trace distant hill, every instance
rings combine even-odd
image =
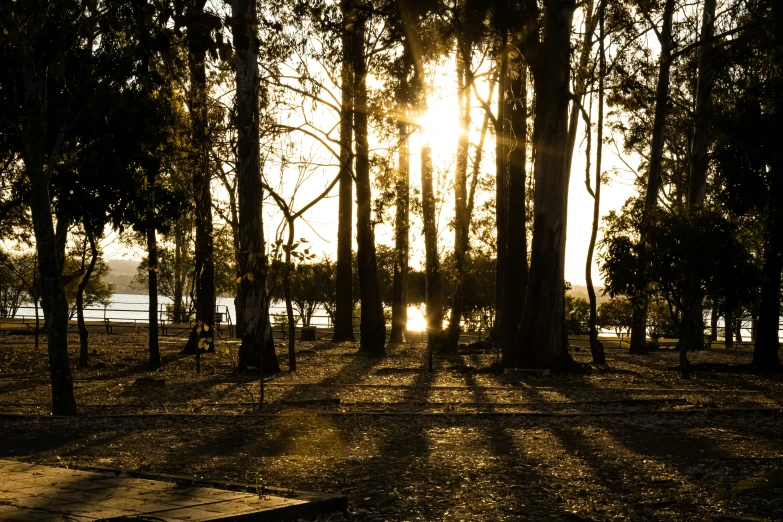
[[[585,299],[589,299],[587,287],[583,285],[572,285],[572,289],[568,293],[575,297],[580,297]],[[603,287],[595,287],[595,290],[597,299],[597,303],[600,304],[610,299],[609,295],[603,296],[601,295],[604,289]]]
[[[136,275],[139,262],[131,260],[116,259],[107,261],[110,271],[106,278],[107,281],[115,285],[115,293],[122,294],[133,294],[142,295],[146,293],[145,289],[135,288],[130,285]]]

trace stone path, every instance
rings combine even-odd
[[[318,513],[318,496],[302,498],[288,498],[202,487],[183,487],[174,483],[22,463],[0,459],[0,522],[71,521],[77,522],[98,521],[266,521],[288,519]],[[334,511],[334,497],[321,496],[324,512]]]

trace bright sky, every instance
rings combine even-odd
[[[431,91],[428,97],[429,111],[420,118],[432,147],[436,182],[435,190],[443,195],[438,221],[441,252],[452,247],[454,233],[448,226],[453,214],[452,184],[454,173],[454,159],[459,130],[453,57],[435,69],[436,73],[430,79]],[[264,169],[267,182],[288,198],[296,191],[292,209],[298,209],[324,190],[337,174],[336,160],[321,144],[301,133],[293,133],[288,143],[276,142],[274,147],[285,150],[289,164],[282,166],[277,159],[268,159]],[[593,201],[585,189],[584,128],[581,127],[574,156],[570,183],[565,278],[573,284],[585,285],[585,263],[591,228]],[[337,214],[337,188],[329,196],[310,210],[297,222],[296,237],[308,240],[311,252],[335,258]],[[312,108],[309,103],[298,104],[298,109],[281,112],[280,119],[287,125],[296,126],[307,120],[316,123],[318,128],[331,129],[330,139],[339,137],[338,114],[327,107]],[[621,169],[610,176],[610,183],[602,187],[601,216],[620,208],[627,198],[633,194],[633,174]],[[109,234],[103,241],[105,259],[140,259],[144,252],[139,248],[130,248],[116,240],[117,234]],[[423,236],[420,218],[411,213],[411,267],[420,268],[423,263]],[[265,205],[265,225],[267,242],[272,243],[281,230],[281,214],[272,199],[268,198]],[[411,189],[418,190],[420,181],[419,158],[420,138],[417,132],[410,139]],[[490,131],[485,142],[481,176],[494,180],[494,137]],[[477,99],[473,96],[471,142],[477,144],[484,113]],[[615,146],[607,145],[604,149],[604,172],[625,168],[617,157]],[[376,227],[377,244],[393,245],[394,237],[391,225],[381,224]],[[370,147],[383,154],[391,143],[374,140]],[[594,259],[593,278],[596,285],[601,285],[597,264]],[[328,74],[315,68],[313,73],[328,84]],[[217,198],[226,197],[222,187],[214,185]],[[383,89],[382,83],[369,79],[370,88]],[[486,99],[488,87],[485,81],[478,88]],[[477,195],[476,209],[488,195]],[[295,163],[309,160],[313,165],[307,168]],[[595,136],[593,142],[593,159],[595,152]]]

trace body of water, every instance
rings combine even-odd
[[[89,321],[95,321],[107,319],[116,322],[126,321],[144,323],[148,322],[148,296],[135,294],[114,294],[111,300],[106,306],[96,305],[85,309],[85,319]],[[411,306],[408,309],[408,330],[413,331],[426,331],[426,323],[423,308]],[[216,301],[216,312],[223,313],[227,323],[229,317],[232,324],[236,323],[236,315],[233,297],[219,297]],[[328,315],[322,307],[317,307],[311,325],[325,327],[330,325]],[[164,296],[158,296],[159,308],[159,317],[166,318],[166,306],[172,304],[172,300]],[[21,307],[16,316],[20,317],[31,318],[36,315],[31,303]],[[741,335],[744,342],[749,342],[751,338],[750,319],[742,323]],[[275,302],[270,308],[270,314],[274,315],[286,313],[284,302]],[[600,334],[613,336],[615,331],[601,329]],[[719,319],[718,326],[721,334],[720,338],[722,342],[723,319]],[[709,325],[709,316],[704,322]],[[39,313],[42,319],[43,313],[39,308]]]
[[[136,294],[114,294],[107,305],[94,305],[85,309],[84,316],[87,321],[98,321],[106,319],[116,322],[131,322],[148,323],[148,296]],[[233,325],[236,321],[236,314],[233,297],[218,297],[216,301],[216,312],[224,314],[225,322],[229,319]],[[426,323],[422,310],[417,307],[410,306],[409,311],[409,330],[414,331],[425,331]],[[318,307],[311,321],[311,325],[325,327],[330,325],[328,314],[322,307]],[[167,305],[172,305],[172,300],[167,297],[158,295],[159,317],[167,318]],[[32,304],[28,303],[20,308],[15,317],[33,318],[36,314]],[[283,302],[275,302],[270,308],[270,314],[274,316],[287,313]],[[43,313],[39,307],[39,313],[42,319]]]

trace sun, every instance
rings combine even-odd
[[[425,113],[416,120],[423,130],[423,139],[430,144],[433,154],[442,157],[450,157],[456,149],[457,144],[461,131],[456,96],[447,96],[433,100]]]
[[[407,330],[415,332],[424,332],[427,328],[427,322],[424,313],[420,307],[412,306],[408,306],[408,315]]]

